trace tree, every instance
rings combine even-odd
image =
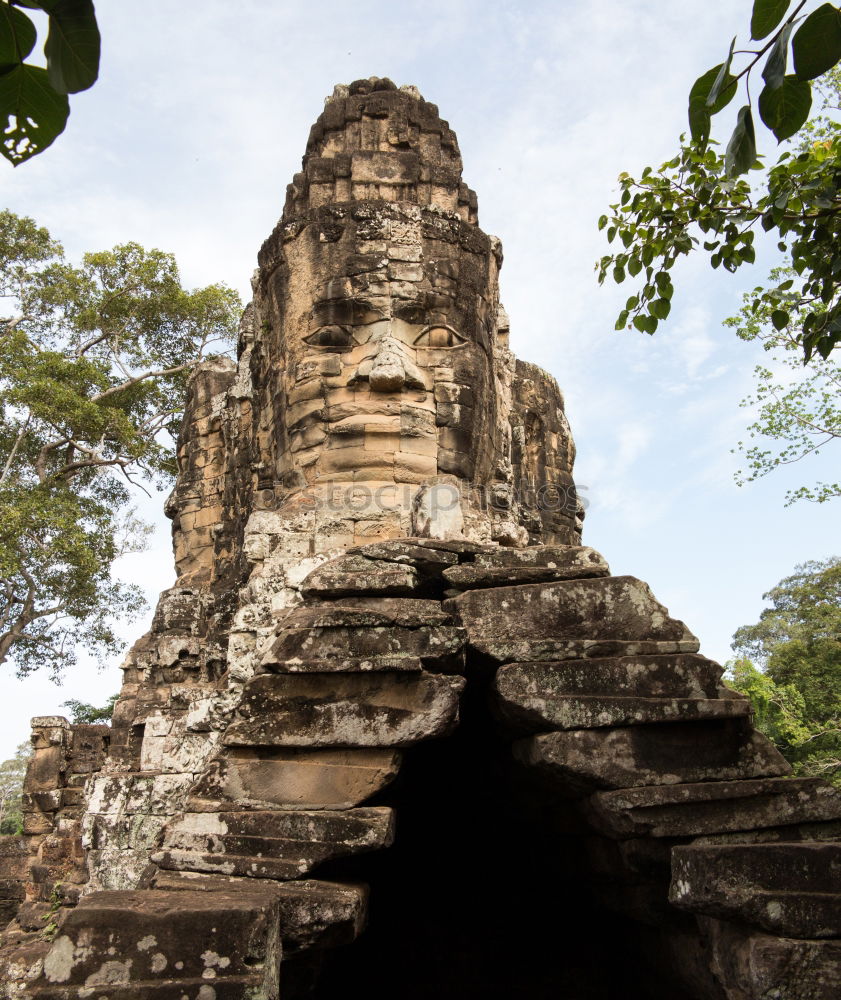
[[[841,787],[841,558],[803,563],[763,597],[772,604],[763,611],[757,624],[741,627],[734,635],[733,649],[742,657],[730,665],[730,684],[751,697],[759,728],[774,741],[799,774],[824,774]]]
[[[97,707],[92,704],[83,702],[73,699],[68,699],[62,703],[62,707],[67,708],[70,713],[72,724],[87,724],[110,723],[116,702],[120,696],[118,692],[109,697],[103,707]]]
[[[751,303],[767,308],[776,328],[787,326],[807,361],[815,352],[826,359],[841,339],[841,138],[838,122],[831,122],[826,139],[783,152],[776,163],[752,185],[741,176],[762,165],[758,163],[750,82],[752,73],[763,59],[763,88],[757,101],[760,118],[780,143],[798,134],[808,119],[812,100],[812,84],[838,86],[837,72],[830,76],[841,58],[841,10],[826,2],[805,14],[808,1],[770,0],[753,0],[751,36],[764,45],[736,53],[734,37],[724,62],[701,75],[689,94],[690,140],[682,136],[678,154],[656,170],[646,167],[637,181],[627,173],[620,174],[621,200],[598,220],[610,243],[618,237],[624,249],[602,257],[597,266],[600,284],[609,276],[618,283],[643,275],[641,287],[628,299],[617,320],[617,330],[629,326],[652,335],[669,314],[674,288],[670,272],[678,259],[703,247],[713,267],[733,271],[755,260],[755,234],[759,229],[773,238],[795,276],[756,290]],[[734,99],[743,80],[748,102],[739,110],[734,131],[722,157],[710,139],[712,118]],[[746,65],[736,73],[732,72],[734,55],[747,57]],[[791,50],[794,73],[786,73]]]
[[[130,507],[133,486],[143,482],[161,485],[171,481],[175,471],[173,440],[182,416],[188,375],[209,351],[229,348],[242,306],[235,291],[218,284],[191,291],[183,289],[173,256],[132,243],[84,256],[81,267],[66,262],[61,246],[31,220],[6,212],[0,214],[0,296],[10,305],[6,319],[0,320],[0,662],[11,656],[22,674],[48,664],[55,675],[74,662],[77,641],[101,659],[122,647],[113,630],[115,616],[130,617],[141,606],[139,590],[110,579],[114,558],[143,544],[144,529]]]
[[[23,826],[22,803],[23,782],[28,764],[33,752],[31,744],[27,741],[18,745],[14,757],[0,763],[0,835],[17,835],[22,833]]]
[[[803,309],[795,310],[788,324],[779,329],[772,323],[770,306],[764,303],[756,310],[751,306],[752,294],[746,294],[740,314],[725,321],[742,339],[761,342],[769,357],[768,362],[754,368],[755,391],[740,404],[757,414],[748,428],[750,442],[739,441],[738,447],[747,461],[747,466],[735,475],[739,486],[766,475],[783,465],[799,462],[841,440],[841,368],[832,357],[824,359],[814,355],[804,362],[800,346],[790,330],[802,319]],[[789,490],[786,496],[786,506],[798,500],[825,502],[841,495],[841,482],[822,481]],[[771,280],[780,283],[793,278],[792,268],[777,268],[771,271]]]
[[[65,128],[70,109],[67,95],[89,89],[99,76],[100,38],[92,0],[0,0],[0,123],[2,130],[1,153],[15,166],[46,149]],[[37,41],[37,30],[30,18],[21,11],[20,7],[40,10],[49,16],[49,28],[44,50],[46,69],[25,63]]]

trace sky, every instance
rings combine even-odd
[[[511,345],[519,357],[547,368],[562,386],[577,446],[576,480],[589,505],[583,541],[605,554],[614,573],[642,577],[660,600],[701,639],[703,653],[724,663],[735,628],[758,619],[763,594],[798,563],[839,553],[837,504],[783,506],[787,488],[837,474],[838,456],[829,452],[742,488],[733,481],[740,458],[732,453],[751,420],[739,403],[751,390],[753,365],[764,359],[758,346],[741,342],[721,322],[738,310],[743,292],[763,280],[772,255],[732,276],[713,270],[702,256],[684,261],[676,272],[672,317],[654,336],[614,331],[615,318],[630,290],[626,285],[598,287],[593,266],[608,248],[596,220],[617,197],[617,175],[670,159],[685,125],[686,96],[695,77],[722,60],[732,35],[746,37],[750,3],[721,0],[618,0],[501,2],[497,0],[354,0],[146,1],[96,0],[104,47],[100,78],[91,90],[72,97],[68,128],[45,153],[16,169],[0,162],[2,206],[33,217],[63,243],[70,258],[132,240],[175,253],[187,286],[225,281],[247,298],[257,251],[281,214],[286,185],[299,167],[310,127],[334,85],[374,75],[417,86],[458,134],[466,182],[478,193],[480,225],[503,242],[502,298],[511,319]],[[42,675],[17,679],[7,666],[0,680],[0,760],[27,738],[29,716],[60,713],[67,698],[102,704],[121,684],[117,662],[101,672],[84,662],[58,686]],[[128,642],[143,634],[158,593],[174,582],[169,531],[159,496],[142,503],[142,513],[158,526],[148,552],[124,558],[117,572],[148,590],[149,616],[119,626]],[[760,150],[773,154],[773,139],[760,134]],[[716,132],[726,140],[726,114]]]

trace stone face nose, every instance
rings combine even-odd
[[[358,372],[359,377],[368,377],[370,387],[373,391],[384,392],[398,392],[404,388],[415,389],[425,389],[422,373],[408,356],[406,346],[389,334],[380,341],[377,353],[371,360],[360,365]]]
[[[372,390],[380,392],[393,392],[401,390],[406,383],[407,377],[404,361],[398,345],[391,337],[386,337],[382,341],[373,362],[369,375],[369,385]]]

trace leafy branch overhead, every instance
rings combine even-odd
[[[92,0],[0,0],[0,125],[2,132],[1,153],[15,166],[46,149],[65,128],[70,109],[67,95],[89,89],[99,76],[100,36]],[[48,17],[49,28],[44,50],[46,69],[25,62],[35,47],[37,36],[35,24],[19,7],[43,11]]]
[[[786,288],[759,289],[755,307],[770,305],[779,329],[795,315],[803,322],[794,334],[806,360],[816,353],[826,359],[841,339],[841,139],[837,117],[828,123],[819,141],[801,141],[794,150],[785,150],[755,188],[745,175],[762,167],[757,155],[756,118],[781,142],[803,134],[812,109],[813,89],[823,96],[838,90],[841,55],[841,10],[828,2],[807,11],[808,0],[754,0],[750,31],[756,47],[738,50],[736,37],[730,43],[725,60],[700,76],[690,90],[688,108],[690,139],[682,138],[679,153],[656,170],[646,166],[638,181],[626,173],[620,174],[620,200],[598,221],[611,243],[618,239],[624,249],[601,258],[597,265],[599,281],[641,277],[641,288],[629,297],[617,320],[617,330],[629,326],[651,334],[669,314],[674,287],[669,273],[679,258],[703,248],[713,267],[735,272],[742,264],[755,262],[755,234],[767,232],[790,264],[795,278]],[[713,118],[732,102],[742,88],[746,102],[737,110],[735,126],[722,156],[711,136]],[[752,73],[760,71],[761,89],[755,103],[752,94]]]

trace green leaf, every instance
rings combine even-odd
[[[49,32],[45,48],[50,83],[59,94],[75,93],[89,88],[98,78],[100,54],[100,35],[97,24],[92,0],[51,0],[43,5],[49,14]]]
[[[781,86],[784,80],[787,62],[789,39],[794,26],[793,22],[785,25],[780,32],[763,69],[762,76],[766,83],[767,87],[773,90]]]
[[[771,312],[771,319],[774,326],[777,330],[782,330],[788,325],[790,318],[788,311],[777,309]]]
[[[50,85],[47,70],[27,65],[21,65],[0,76],[0,132],[2,136],[1,153],[15,166],[46,149],[64,129],[69,115],[69,102],[65,95],[57,94]]]
[[[754,126],[750,106],[746,105],[739,110],[737,118],[737,123],[728,145],[725,156],[725,173],[730,179],[747,172],[753,165],[756,160],[756,150]]]
[[[711,109],[715,104],[729,76],[729,71],[732,59],[736,41],[736,36],[733,36],[726,61],[721,65],[718,73],[707,96],[706,103],[707,108]]]
[[[733,99],[737,90],[736,78],[728,74],[721,86],[716,100],[711,107],[707,107],[707,99],[724,65],[724,63],[711,69],[697,79],[690,92],[688,113],[690,129],[693,141],[704,146],[709,138],[711,115],[719,112]]]
[[[791,0],[754,0],[751,22],[751,35],[753,39],[760,40],[764,38],[774,30],[782,20],[790,5]]]
[[[759,112],[763,122],[770,128],[779,142],[791,137],[803,126],[807,119],[811,108],[812,100],[811,83],[800,80],[794,75],[788,75],[777,89],[764,88],[759,97]]]
[[[659,319],[665,320],[669,315],[671,308],[671,302],[666,298],[661,298],[653,301],[650,305],[650,313]]]
[[[793,44],[794,65],[797,76],[802,80],[810,80],[820,76],[835,65],[841,58],[841,13],[831,4],[825,3],[810,14],[794,35]]]
[[[600,231],[606,227],[608,221],[608,217],[606,215],[602,215],[599,219],[598,223],[598,227],[599,231]]]
[[[15,8],[4,3],[0,7],[0,66],[10,66],[22,62],[29,55],[33,48],[37,37],[36,27],[27,16]]]
[[[628,317],[628,310],[623,310],[619,315],[615,325],[615,330],[619,331],[624,329],[627,323]]]

